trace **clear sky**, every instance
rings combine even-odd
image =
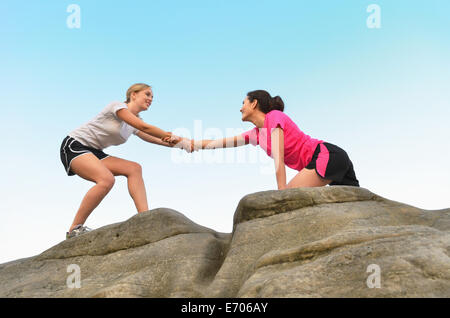
[[[93,184],[75,176],[67,177],[59,157],[60,144],[68,133],[94,117],[111,101],[124,99],[127,88],[133,83],[144,82],[152,85],[155,98],[150,109],[140,116],[147,122],[167,130],[201,138],[222,137],[253,128],[251,123],[241,121],[240,108],[248,90],[264,89],[283,98],[286,112],[307,135],[338,145],[348,152],[362,187],[389,199],[426,209],[450,208],[450,125],[450,2],[446,0],[416,1],[412,0],[284,1],[251,0],[135,1],[46,0],[24,2],[4,0],[0,2],[0,82],[2,154],[0,158],[1,182],[0,263],[38,254],[63,240],[84,195]],[[149,144],[132,135],[126,144],[105,149],[106,153],[142,164],[151,209],[165,207],[177,210],[195,222],[221,232],[231,232],[233,215],[240,199],[248,193],[277,189],[272,160],[260,149],[249,145],[243,148],[185,154],[181,151]],[[118,177],[113,189],[85,223],[92,228],[126,220],[136,213],[124,177]],[[77,21],[67,9],[72,3],[80,8],[79,28],[69,28]],[[379,6],[379,20],[368,19],[375,11],[366,12],[371,3]],[[296,172],[288,169],[288,182]]]

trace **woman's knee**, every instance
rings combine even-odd
[[[139,163],[133,162],[130,165],[130,175],[142,175],[142,167]]]
[[[115,179],[112,173],[110,173],[102,176],[96,181],[97,185],[98,185],[105,188],[107,191],[111,190],[114,185],[115,181]]]

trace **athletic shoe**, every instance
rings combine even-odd
[[[72,231],[68,232],[66,232],[66,239],[67,239],[81,235],[88,232],[92,231],[93,230],[87,227],[82,225],[83,224],[78,224]]]

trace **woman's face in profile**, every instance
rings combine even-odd
[[[240,111],[242,114],[242,121],[248,121],[249,116],[253,113],[254,109],[253,104],[257,101],[250,102],[247,95],[243,102]]]
[[[138,92],[136,95],[136,99],[135,101],[141,110],[148,110],[152,102],[153,98],[153,93],[151,89],[152,88],[147,88]]]

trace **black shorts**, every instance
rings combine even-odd
[[[331,185],[342,185],[355,186],[359,187],[359,182],[356,177],[352,163],[347,154],[344,150],[337,146],[329,143],[324,142],[318,144],[310,162],[306,167],[306,169],[315,169],[318,175],[325,179],[332,180]]]
[[[70,169],[70,165],[73,159],[81,155],[88,153],[92,153],[100,160],[107,158],[109,155],[100,150],[94,148],[88,147],[82,144],[73,138],[68,135],[63,141],[61,145],[60,152],[61,161],[69,177],[76,174]]]

